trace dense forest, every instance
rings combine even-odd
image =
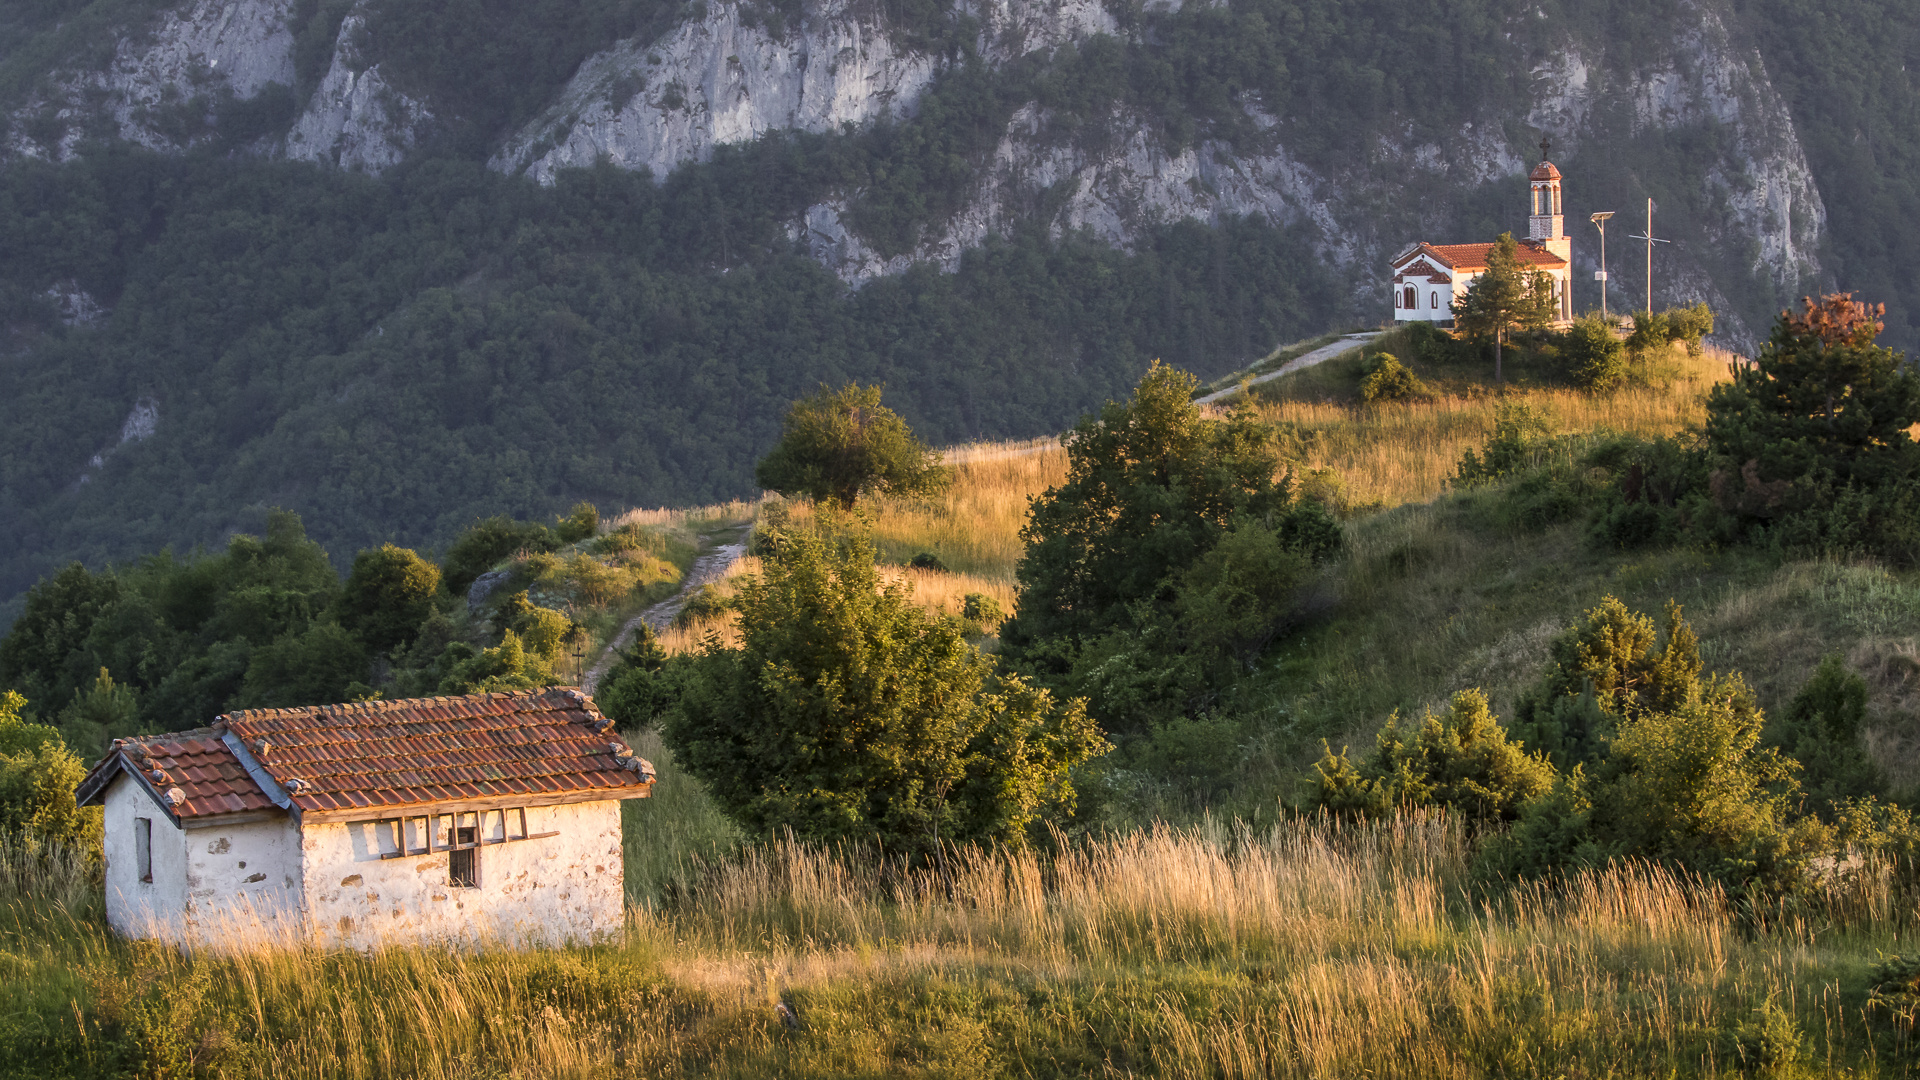
[[[911,251],[958,211],[1016,109],[1039,104],[1048,141],[1090,146],[1143,122],[1165,146],[1284,147],[1325,176],[1375,184],[1391,166],[1377,148],[1397,132],[1455,128],[1467,117],[1507,117],[1495,139],[1532,151],[1530,66],[1570,39],[1607,42],[1607,79],[1649,64],[1698,14],[1597,0],[1546,5],[1252,0],[1183,10],[1115,7],[1120,31],[993,65],[976,54],[974,16],[934,0],[883,4],[885,23],[944,65],[909,116],[820,135],[777,131],[657,178],[603,167],[565,171],[551,188],[487,171],[487,155],[549,102],[586,56],[625,36],[647,41],[705,9],[661,0],[466,0],[436,4],[303,0],[293,6],[294,82],[241,101],[217,91],[165,105],[178,153],[83,137],[60,165],[11,151],[0,177],[0,625],[15,617],[23,590],[76,557],[92,566],[261,530],[271,507],[293,509],[336,563],[380,540],[433,549],[488,514],[546,517],[586,498],[605,506],[702,501],[747,493],[753,459],[771,444],[781,404],[824,382],[872,381],[930,442],[1046,433],[1127,390],[1155,357],[1211,378],[1288,341],[1354,320],[1368,288],[1328,253],[1345,240],[1297,218],[1161,224],[1127,250],[1048,225],[1065,185],[945,274],[928,265],[853,290],[810,258],[792,223],[821,198],[845,197],[847,225],[882,255]],[[1783,0],[1753,0],[1728,9],[1736,46],[1758,48],[1790,108],[1828,207],[1827,275],[1888,303],[1886,342],[1911,344],[1913,311],[1897,255],[1920,241],[1920,193],[1909,165],[1920,117],[1905,66],[1920,45],[1912,19],[1884,0],[1807,13]],[[1732,137],[1710,122],[1645,134],[1616,86],[1596,106],[1588,142],[1560,159],[1596,207],[1656,196],[1684,249],[1755,327],[1780,303],[1744,245],[1721,245],[1704,225],[1724,210],[1696,176]],[[363,56],[436,119],[407,160],[377,178],[272,158],[269,148],[325,72],[349,10],[364,18]],[[29,101],[59,69],[104,65],[108,30],[151,23],[169,5],[133,0],[38,0],[0,15],[0,101]],[[1477,236],[1515,227],[1516,176],[1447,193],[1445,219],[1383,205],[1370,244],[1436,226]],[[10,147],[51,146],[69,121],[52,109],[1,118]],[[780,33],[806,16],[799,4],[764,3],[742,17]],[[1246,105],[1282,119],[1263,129]]]

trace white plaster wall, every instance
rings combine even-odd
[[[450,887],[446,852],[382,860],[378,853],[394,848],[389,831],[375,823],[307,824],[303,831],[303,874],[312,933],[322,943],[360,948],[395,939],[474,940],[484,938],[547,943],[596,940],[614,933],[623,925],[623,884],[619,804],[616,800],[527,809],[528,832],[557,831],[556,836],[482,847],[479,852],[479,885],[475,888]]]
[[[279,925],[280,920],[298,915],[301,905],[300,847],[297,829],[290,818],[283,816],[267,820],[185,831],[186,874],[186,918],[200,931],[215,933],[293,930],[293,924]]]
[[[109,924],[128,937],[170,936],[179,930],[186,908],[188,871],[185,835],[135,781],[122,774],[110,784],[104,803],[105,898]],[[141,816],[151,820],[151,883],[139,881],[134,821]]]

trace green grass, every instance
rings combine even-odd
[[[1467,871],[1469,847],[1456,828],[1431,817],[1355,827],[1306,820],[1260,829],[1214,825],[1143,831],[1042,853],[954,852],[944,867],[911,873],[874,852],[758,844],[716,861],[658,908],[634,908],[620,940],[601,946],[545,949],[397,947],[359,953],[241,944],[191,951],[120,941],[100,923],[98,899],[57,866],[27,874],[10,862],[0,903],[0,1076],[476,1077],[1457,1076],[1707,1077],[1739,1074],[1739,1054],[1790,1050],[1782,1076],[1905,1076],[1905,1061],[1886,1054],[1893,1033],[1862,1011],[1875,957],[1912,946],[1911,918],[1860,919],[1882,896],[1871,874],[1856,894],[1761,927],[1736,918],[1719,892],[1637,865],[1580,876],[1558,887],[1479,892]],[[664,787],[642,810],[675,819],[702,815],[698,789]],[[694,822],[651,833],[655,845],[700,844]],[[775,1010],[783,1001],[798,1018],[790,1028]]]

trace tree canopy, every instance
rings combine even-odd
[[[812,839],[877,839],[893,850],[926,851],[947,841],[995,840],[1019,845],[1030,822],[1048,805],[1071,806],[1074,792],[1067,771],[1106,747],[1079,701],[1061,702],[1015,675],[995,673],[995,663],[968,643],[957,620],[927,615],[910,602],[907,585],[879,580],[871,541],[861,536],[794,533],[739,594],[739,649],[710,646],[689,671],[678,707],[668,713],[664,733],[680,764],[705,782],[720,805],[752,832],[787,830]]]
[[[900,416],[880,404],[882,387],[848,384],[836,391],[823,386],[814,394],[793,403],[786,415],[780,442],[756,467],[756,480],[765,488],[790,496],[804,496],[819,501],[831,500],[843,510],[850,510],[862,494],[916,495],[938,490],[949,477],[937,454],[919,440]]]
[[[1554,318],[1557,310],[1551,278],[1547,273],[1527,269],[1518,258],[1518,245],[1510,233],[1502,233],[1488,255],[1488,268],[1469,285],[1467,293],[1452,305],[1457,327],[1473,338],[1493,340],[1496,382],[1503,381],[1502,348],[1506,335],[1515,330],[1545,328]]]

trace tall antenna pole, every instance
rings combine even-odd
[[[1590,214],[1590,220],[1598,228],[1600,237],[1601,269],[1595,274],[1595,278],[1601,285],[1601,311],[1604,321],[1607,315],[1607,299],[1608,273],[1606,267],[1605,236],[1605,224],[1616,212],[1609,211]]]
[[[1653,199],[1649,197],[1647,201],[1647,227],[1644,235],[1636,234],[1629,238],[1645,240],[1646,245],[1646,309],[1650,314],[1652,310],[1652,283],[1651,270],[1654,244],[1666,244],[1672,241],[1654,237],[1652,225],[1653,209]]]

